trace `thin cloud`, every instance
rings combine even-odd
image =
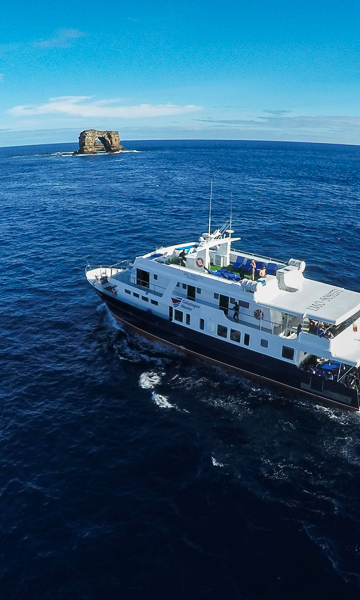
[[[285,114],[291,113],[293,111],[289,110],[264,110],[263,112],[271,114],[274,116],[281,116]]]
[[[334,116],[277,116],[273,115],[268,117],[261,116],[253,119],[221,119],[217,120],[213,119],[197,119],[197,121],[214,125],[215,126],[223,126],[231,128],[237,126],[242,129],[253,130],[272,131],[281,130],[285,131],[314,130],[324,131],[337,130],[339,131],[346,128],[360,127],[360,117]]]
[[[76,29],[66,28],[60,28],[55,34],[52,38],[47,39],[34,42],[32,46],[46,48],[66,47],[70,46],[73,41],[77,39],[85,36],[85,33],[81,31]]]
[[[108,106],[115,101],[107,100],[105,105],[98,101],[90,101],[92,97],[76,96],[63,96],[65,97],[50,98],[48,102],[44,104],[36,106],[27,105],[15,106],[7,112],[16,117],[26,117],[35,115],[62,114],[87,118],[91,117],[102,118],[140,118],[149,117],[168,116],[193,112],[201,109],[201,107],[192,105],[180,106],[169,103],[156,105],[144,104],[136,106]]]

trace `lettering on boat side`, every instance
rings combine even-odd
[[[185,272],[184,271],[184,275],[189,279],[191,279],[197,281],[201,280],[201,276],[198,275]]]
[[[182,300],[181,307],[186,310],[192,311],[194,309],[200,309],[200,305],[188,300]]]
[[[325,306],[326,302],[328,302],[332,300],[341,294],[345,290],[341,289],[333,289],[323,296],[320,297],[319,300],[315,301],[310,305],[306,308],[306,310],[310,310],[317,311],[321,308]]]

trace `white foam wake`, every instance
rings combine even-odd
[[[157,373],[149,371],[150,372],[145,372],[141,374],[139,380],[139,384],[142,389],[153,389],[156,385],[160,384],[161,380],[160,376]]]
[[[166,397],[161,395],[154,392],[152,394],[152,398],[159,407],[167,409],[172,408],[176,408],[175,406],[169,403]]]
[[[219,462],[212,456],[211,458],[213,466],[220,467],[224,467],[224,464]]]
[[[115,329],[119,330],[124,331],[123,327],[119,324],[113,316],[108,308],[105,303],[98,306],[97,309],[100,313],[105,313],[105,319],[108,325]]]

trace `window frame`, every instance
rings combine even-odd
[[[295,349],[291,347],[287,346],[282,346],[281,357],[287,360],[293,361],[294,359]],[[288,354],[288,356],[285,355]]]
[[[228,329],[226,326],[219,324],[217,326],[217,335],[222,338],[227,339],[228,335]],[[223,333],[220,333],[221,330],[223,330]],[[225,336],[224,334],[225,332]]]
[[[177,309],[175,309],[174,312],[174,320],[181,323],[183,322],[183,312]],[[180,316],[181,314],[181,318]]]
[[[234,329],[230,329],[230,340],[236,343],[240,343],[241,341],[241,332],[238,330]],[[239,338],[238,339],[234,339],[233,334],[238,334],[235,336]]]

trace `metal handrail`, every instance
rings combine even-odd
[[[120,265],[122,265],[125,267],[130,265],[133,261],[132,261],[129,259],[125,259],[121,261],[120,261],[117,263],[110,265],[99,265],[91,266],[88,262],[86,266],[86,271],[95,269],[100,268],[107,268],[109,269],[114,268]]]
[[[269,262],[273,262],[279,264],[283,264],[284,266],[288,264],[288,262],[271,257],[264,256],[257,253],[251,252],[249,252],[245,250],[231,249],[231,252],[236,253],[240,255],[244,254],[249,256],[250,257],[255,257]]]

